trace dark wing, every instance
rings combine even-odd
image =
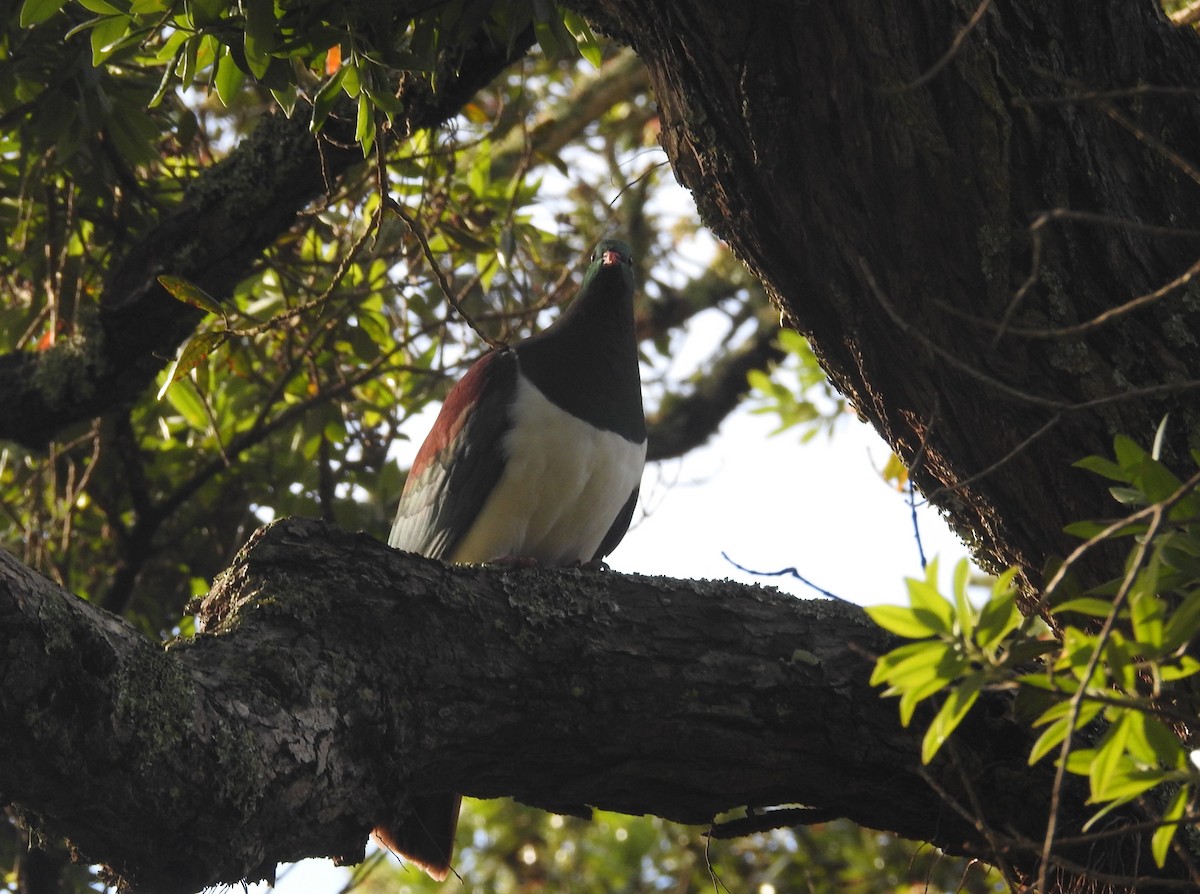
[[[388,542],[393,547],[447,560],[477,517],[504,469],[503,437],[511,425],[510,410],[517,379],[517,359],[511,351],[497,351],[481,357],[448,394],[435,423],[415,459],[409,473]]]
[[[639,494],[640,486],[635,486],[629,498],[621,509],[591,560],[599,562],[613,551],[627,532],[632,519]]]

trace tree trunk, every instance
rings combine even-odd
[[[1116,3],[965,0],[854,0],[842,3],[762,2],[752,8],[707,0],[671,4],[599,0],[580,4],[603,29],[631,43],[648,66],[661,111],[663,141],[679,179],[693,191],[707,224],[741,256],[796,328],[805,333],[837,386],[912,468],[913,477],[991,569],[1017,565],[1034,591],[1048,558],[1071,550],[1063,525],[1112,513],[1103,482],[1070,466],[1083,456],[1109,451],[1114,434],[1125,433],[1148,445],[1163,414],[1171,412],[1168,456],[1178,465],[1197,436],[1200,306],[1192,289],[1176,288],[1146,307],[1079,332],[1072,329],[1191,270],[1200,234],[1200,174],[1174,154],[1200,145],[1200,110],[1191,87],[1200,53],[1197,34],[1170,26],[1154,0]],[[1098,576],[1115,576],[1120,566],[1095,570]]]
[[[1028,834],[1032,849],[1008,855],[1016,872],[1033,868],[1050,807],[1049,767],[1026,768],[1030,731],[1009,718],[1004,697],[978,707],[944,758],[925,769],[918,762],[921,728],[901,729],[895,707],[866,684],[874,656],[895,644],[857,608],[833,601],[803,601],[758,587],[589,572],[448,567],[314,521],[288,521],[260,531],[207,597],[198,620],[208,633],[162,650],[118,619],[66,594],[0,552],[0,647],[11,659],[0,668],[0,792],[40,828],[67,836],[89,861],[103,861],[122,884],[160,894],[272,876],[276,863],[313,855],[359,860],[371,826],[402,813],[413,792],[451,790],[481,797],[512,796],[534,805],[578,814],[590,806],[705,825],[735,807],[806,806],[739,822],[729,832],[845,816],[869,826],[933,842],[953,853],[988,853],[982,827],[951,809],[942,797],[986,805],[986,822]],[[1071,784],[1060,811],[1064,835],[1078,828],[1083,792]],[[1096,871],[1118,866],[1131,853],[1100,860],[1088,852]]]

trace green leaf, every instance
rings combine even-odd
[[[928,764],[952,732],[961,722],[977,699],[985,681],[983,672],[976,672],[969,675],[951,690],[925,734],[922,745],[922,763]]]
[[[1114,450],[1117,461],[1122,470],[1132,473],[1138,470],[1147,454],[1143,448],[1125,434],[1118,434],[1114,439]]]
[[[1200,631],[1200,590],[1193,590],[1187,594],[1182,603],[1175,608],[1167,622],[1163,638],[1163,647],[1167,650],[1174,650],[1193,639]]]
[[[1050,751],[1058,747],[1066,736],[1070,728],[1069,721],[1065,718],[1057,721],[1046,728],[1032,747],[1027,761],[1030,766],[1035,764]]]
[[[955,677],[964,665],[960,664],[956,667],[939,668],[944,672],[936,674],[926,681],[904,691],[901,695],[899,709],[900,720],[903,726],[907,727],[911,721],[915,709],[920,702],[945,688],[947,682]]]
[[[241,69],[236,65],[232,55],[227,47],[221,47],[214,77],[214,84],[219,98],[226,108],[230,107],[234,98],[244,82],[245,76]]]
[[[906,653],[890,663],[885,674],[886,681],[898,689],[906,689],[921,685],[930,680],[940,679],[944,685],[954,679],[954,675],[940,672],[939,668],[947,665],[953,648],[950,644],[938,641],[926,641],[901,647]],[[874,674],[871,682],[877,682]]]
[[[1135,692],[1138,670],[1135,659],[1125,638],[1115,630],[1105,645],[1104,657],[1108,670],[1109,677],[1126,692]]]
[[[122,39],[126,37],[130,29],[130,21],[125,15],[100,16],[92,27],[90,36],[93,65],[97,67],[113,54],[120,46]]]
[[[930,562],[928,571],[929,579],[923,580],[909,578],[905,581],[914,614],[938,634],[949,634],[953,633],[954,613],[952,604],[939,593],[936,584],[936,560]]]
[[[1164,643],[1164,605],[1157,592],[1159,584],[1160,555],[1155,554],[1138,574],[1129,593],[1132,626],[1135,639],[1140,644],[1152,647],[1156,652]]]
[[[165,290],[175,298],[180,301],[210,313],[224,317],[226,312],[217,301],[197,285],[181,277],[169,275],[159,275],[158,280]]]
[[[1089,539],[1101,533],[1107,526],[1098,522],[1090,521],[1081,521],[1079,522],[1073,522],[1063,527],[1063,531],[1069,535],[1083,539]]]
[[[1096,473],[1111,480],[1128,483],[1130,479],[1128,473],[1115,463],[1107,459],[1097,456],[1090,456],[1073,463],[1073,466],[1079,468]]]
[[[1142,490],[1146,495],[1150,502],[1156,502],[1166,499],[1174,494],[1182,485],[1182,481],[1163,464],[1147,456],[1142,465],[1138,479]]]
[[[956,564],[953,577],[953,590],[955,602],[955,610],[959,629],[963,637],[967,639],[972,638],[975,626],[976,614],[976,609],[970,601],[967,590],[970,576],[970,564],[968,559],[962,558]]]
[[[1200,671],[1200,661],[1188,655],[1184,655],[1174,664],[1160,665],[1159,672],[1162,680],[1166,682],[1173,682],[1193,675]]]
[[[270,63],[270,53],[276,48],[276,20],[273,0],[241,0],[246,18],[246,27],[244,41],[244,48],[247,65],[254,77],[260,79],[265,75]]]
[[[1152,855],[1158,867],[1163,868],[1171,842],[1178,827],[1178,822],[1183,816],[1191,797],[1191,787],[1185,784],[1177,791],[1163,814],[1164,825],[1155,832],[1152,839]]]
[[[1122,505],[1135,506],[1141,506],[1151,502],[1140,488],[1133,487],[1113,487],[1108,490],[1115,500]]]
[[[310,130],[315,133],[320,130],[338,98],[342,82],[346,75],[347,68],[343,66],[327,80],[314,97],[312,119]]]
[[[915,656],[927,654],[931,647],[945,648],[945,644],[939,643],[930,643],[927,639],[903,645],[884,654],[877,659],[869,685],[879,685],[889,680],[892,671],[906,661]]]
[[[374,107],[366,92],[359,92],[357,99],[357,114],[355,138],[360,144],[364,157],[369,156],[375,137],[375,124]]]
[[[1125,747],[1129,734],[1129,712],[1124,712],[1107,731],[1091,762],[1088,773],[1093,801],[1109,800],[1112,796],[1109,792],[1115,779],[1119,778],[1122,761],[1126,759]]]
[[[563,23],[567,29],[575,37],[580,55],[597,69],[602,65],[602,49],[590,27],[583,17],[570,10],[563,10]]]
[[[208,330],[198,332],[187,341],[180,353],[169,368],[167,377],[156,397],[160,400],[166,395],[171,385],[202,363],[209,355],[226,341],[228,334],[226,330]],[[194,424],[194,420],[188,419]]]
[[[298,99],[298,91],[293,87],[281,89],[271,89],[270,91],[273,97],[287,118],[290,118],[296,106]]]
[[[1150,769],[1136,769],[1128,759],[1124,759],[1119,762],[1116,773],[1111,779],[1104,798],[1093,798],[1092,801],[1111,801],[1117,804],[1124,803],[1139,796],[1172,778],[1173,774],[1166,771]]]
[[[975,636],[979,647],[990,650],[1020,625],[1022,618],[1016,604],[1017,589],[1011,585],[1016,569],[1009,569],[1000,576],[993,586],[991,595],[981,608],[976,624]]]
[[[937,631],[909,607],[888,605],[865,606],[866,613],[877,625],[899,636],[912,639],[924,639],[935,635]]]
[[[1048,753],[1059,746],[1071,730],[1083,728],[1100,714],[1102,706],[1093,702],[1084,702],[1079,707],[1079,714],[1073,727],[1070,721],[1070,702],[1062,702],[1043,713],[1033,725],[1037,726],[1047,722],[1054,717],[1058,717],[1046,729],[1032,747],[1028,761],[1029,765],[1033,765]]]
[[[1053,608],[1053,613],[1057,616],[1067,613],[1077,613],[1096,618],[1106,618],[1113,609],[1112,602],[1093,597],[1080,597],[1065,601]]]
[[[22,28],[28,28],[45,21],[60,10],[67,0],[25,0],[21,8],[19,23]]]
[[[1068,700],[1063,700],[1052,705],[1045,709],[1034,722],[1033,726],[1040,726],[1055,720],[1069,718],[1073,712],[1072,703]],[[1097,702],[1085,701],[1080,704],[1075,728],[1080,729],[1101,713],[1104,706]]]
[[[203,431],[209,427],[209,421],[205,407],[195,388],[190,387],[169,388],[166,392],[167,402],[178,412],[192,429]]]
[[[125,16],[125,10],[116,5],[108,0],[78,0],[79,5],[91,12],[104,16],[116,15],[121,16]]]
[[[1175,769],[1186,769],[1188,760],[1186,751],[1182,743],[1164,723],[1140,710],[1130,708],[1128,712],[1129,733],[1125,747],[1129,757],[1143,767],[1155,767],[1166,766]]]

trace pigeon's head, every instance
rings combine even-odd
[[[631,248],[623,241],[609,239],[600,242],[593,251],[590,264],[584,278],[583,289],[587,291],[598,289],[605,294],[624,294],[632,298],[635,286]]]
[[[592,264],[607,267],[622,264],[632,270],[632,253],[629,245],[621,240],[602,240],[596,247],[591,258]]]

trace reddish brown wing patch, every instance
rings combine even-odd
[[[431,462],[456,440],[486,386],[489,366],[498,354],[492,352],[485,355],[473,364],[464,376],[450,391],[434,424],[413,461],[405,488],[406,493],[416,482]]]

